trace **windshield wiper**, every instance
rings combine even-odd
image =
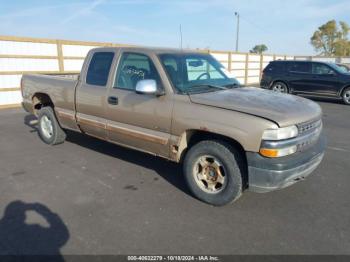
[[[193,89],[202,88],[208,88],[206,89],[214,88],[222,90],[224,90],[228,89],[227,87],[214,85],[206,84],[203,84],[199,85],[195,85],[190,88],[190,89],[195,88]]]

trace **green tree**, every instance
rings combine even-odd
[[[264,52],[268,50],[268,47],[264,44],[259,44],[261,45],[257,45],[253,47],[250,51],[250,53],[262,54]]]
[[[331,55],[339,56],[346,56],[350,54],[350,42],[348,39],[348,35],[350,31],[350,27],[347,23],[340,21],[340,29],[335,20],[331,20],[324,24],[319,27],[317,31],[316,30],[311,38],[311,43],[314,47],[316,51],[323,55],[333,56]]]
[[[335,48],[336,50],[335,55],[340,56],[349,56],[350,54],[350,42],[348,38],[348,35],[350,31],[350,28],[348,24],[342,21],[340,21],[340,38],[335,44]]]

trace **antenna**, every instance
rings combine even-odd
[[[182,26],[181,23],[179,27],[180,37],[180,48],[182,51],[183,47],[183,39],[182,30]]]
[[[238,52],[239,38],[239,28],[240,30],[239,26],[240,28],[239,22],[240,24],[240,14],[237,12],[235,12],[235,16],[237,17],[237,22],[236,37],[236,49],[235,47],[236,52]]]

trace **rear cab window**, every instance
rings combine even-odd
[[[199,79],[208,79],[225,80],[227,77],[221,72],[214,67],[207,59],[198,57],[194,57],[196,58],[186,58],[185,60],[187,76],[187,80],[190,81],[196,81]]]
[[[113,60],[114,56],[114,52],[98,52],[94,53],[91,59],[88,69],[86,79],[86,84],[103,87],[107,85],[109,74]]]

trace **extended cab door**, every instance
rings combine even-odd
[[[106,122],[107,122],[106,117],[107,89],[110,69],[115,55],[113,51],[108,52],[106,51],[92,51],[86,59],[85,72],[82,72],[82,77],[76,91],[76,114],[77,122],[83,132],[101,139],[107,139]]]
[[[171,126],[171,120],[173,104],[172,95],[164,89],[164,82],[161,78],[159,72],[161,66],[155,55],[148,55],[144,53],[122,51],[119,56],[117,68],[114,74],[114,82],[108,91],[107,104],[107,123],[108,137],[110,141],[140,150],[166,157],[169,157],[169,142]],[[156,80],[158,89],[164,95],[137,94],[135,91],[137,83],[142,80],[149,80],[151,79]]]

